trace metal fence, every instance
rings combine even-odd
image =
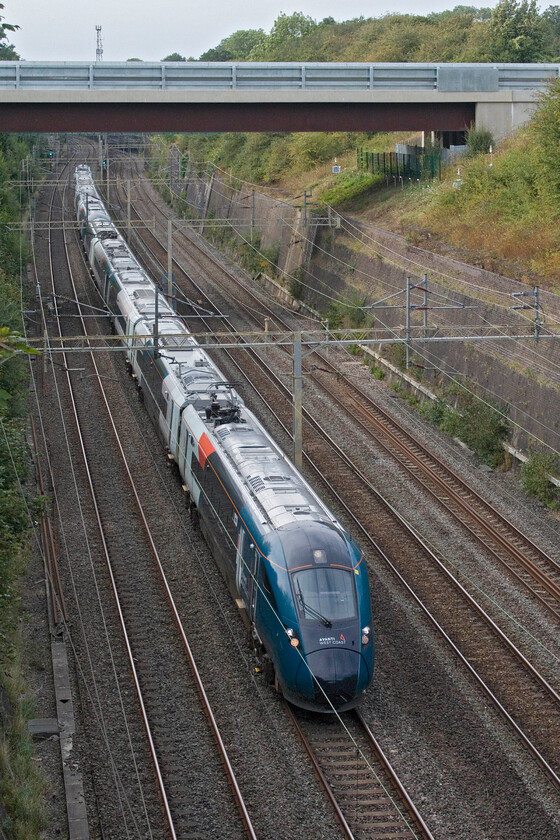
[[[315,91],[420,90],[484,92],[515,89],[522,90],[543,89],[548,81],[559,77],[560,64],[450,64],[430,63],[252,62],[54,62],[0,61],[0,90],[19,89],[42,90],[50,89],[145,90],[180,89],[203,90],[304,90]]]
[[[374,174],[380,174],[388,178],[394,178],[406,180],[423,180],[441,178],[441,155],[435,154],[419,153],[415,154],[395,153],[381,153],[369,152],[358,148],[357,153],[358,168],[368,171]]]

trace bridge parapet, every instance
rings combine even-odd
[[[0,90],[239,90],[305,90],[312,91],[345,90],[349,91],[386,90],[432,90],[464,92],[541,89],[550,79],[559,77],[560,64],[448,64],[426,63],[259,63],[241,62],[227,63],[195,62],[14,62],[0,62]]]

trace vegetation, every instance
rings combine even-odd
[[[457,6],[452,10],[427,15],[387,14],[377,18],[360,18],[339,22],[328,16],[319,22],[299,12],[279,15],[269,33],[260,30],[238,30],[201,55],[201,61],[318,61],[415,62],[540,61],[555,60],[560,53],[560,8],[551,6],[540,15],[533,0],[501,0],[495,9]],[[275,183],[289,176],[300,175],[346,154],[360,145],[370,147],[370,137],[338,132],[320,134],[257,134],[187,135],[180,140],[182,151],[190,150],[193,160],[212,162],[245,180],[265,184]],[[349,174],[326,188],[322,198],[329,203],[346,203],[368,187],[362,175]]]
[[[468,62],[526,62],[558,60],[560,41],[560,11],[558,6],[550,6],[540,15],[535,0],[501,0],[494,9],[460,5],[451,10],[425,15],[385,14],[377,18],[360,18],[338,22],[329,16],[319,22],[299,12],[279,15],[269,33],[258,30],[239,30],[199,57],[204,61],[277,61]]]
[[[263,30],[238,30],[228,37],[222,40],[218,46],[207,51],[200,56],[200,61],[240,61],[247,60],[253,49],[266,37]]]
[[[478,129],[471,127],[466,134],[467,156],[470,157],[474,157],[480,154],[488,154],[492,148],[495,142],[492,133],[486,129]]]
[[[560,83],[556,79],[542,95],[538,110],[531,122],[507,141],[502,142],[491,158],[480,145],[478,151],[460,163],[460,187],[453,184],[456,169],[439,185],[418,188],[414,195],[414,206],[401,212],[401,225],[407,229],[420,229],[434,237],[444,239],[459,248],[479,253],[496,260],[519,260],[529,271],[554,284],[557,280],[560,263]],[[478,132],[477,142],[484,139]]]
[[[330,301],[326,310],[325,317],[329,325],[329,331],[335,331],[339,329],[352,329],[369,328],[371,319],[366,313],[363,308],[366,303],[366,297],[356,290],[348,289],[339,301]],[[354,350],[358,351],[359,348],[357,344]]]
[[[493,61],[504,62],[518,62],[522,63],[543,60],[550,54],[544,40],[544,28],[541,21],[535,0],[523,0],[519,3],[515,0],[501,0],[493,11],[489,29],[488,49]]]
[[[550,481],[550,475],[558,475],[559,469],[558,459],[554,456],[541,451],[535,451],[530,454],[529,459],[521,468],[521,484],[527,495],[534,497],[550,508],[557,509],[560,505],[560,492]]]
[[[510,428],[507,416],[507,407],[484,401],[471,391],[462,390],[455,395],[456,408],[451,408],[443,399],[423,401],[418,409],[422,414],[446,433],[461,440],[470,448],[477,453],[481,460],[489,466],[495,468],[504,464],[506,455],[504,444],[508,437]]]
[[[22,662],[23,657],[20,630],[22,620],[21,577],[25,570],[29,520],[28,509],[35,513],[37,501],[23,498],[21,490],[27,471],[26,418],[27,384],[25,355],[28,349],[21,336],[20,253],[26,259],[25,249],[20,252],[19,234],[10,233],[8,225],[19,219],[20,212],[25,212],[28,196],[17,191],[9,182],[19,180],[22,160],[30,154],[32,139],[0,135],[0,798],[2,818],[1,828],[10,840],[26,840],[39,837],[44,826],[43,805],[43,780],[33,760],[33,748],[27,728],[27,720],[32,714],[32,704],[26,696]]]
[[[5,22],[4,16],[0,13],[0,60],[4,61],[13,60],[18,60],[19,56],[15,50],[14,46],[8,43],[7,42],[7,33],[15,31],[19,29],[19,26],[11,24]],[[4,9],[4,4],[0,2],[0,11]]]
[[[358,197],[370,195],[373,188],[384,181],[382,175],[359,171],[349,171],[333,177],[316,192],[316,196],[328,204],[336,206],[341,209],[350,203],[354,203]]]

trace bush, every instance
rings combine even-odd
[[[386,376],[385,370],[382,368],[374,364],[370,365],[370,372],[376,380],[384,380]]]
[[[471,127],[471,129],[466,132],[466,144],[468,148],[467,155],[473,157],[479,154],[488,154],[491,146],[493,146],[495,142],[492,133],[486,129],[478,129]]]
[[[397,344],[389,345],[388,353],[389,359],[399,370],[404,372],[406,368],[406,345],[401,343]]]
[[[357,329],[367,326],[367,315],[363,308],[366,302],[366,297],[354,289],[348,290],[340,301],[330,301],[324,316],[329,322],[329,329],[334,330],[343,328],[352,329]]]
[[[289,283],[289,291],[292,297],[296,300],[300,300],[303,298],[305,289],[303,281],[305,270],[301,265],[294,271]]]
[[[550,482],[550,476],[558,472],[558,461],[555,456],[536,451],[531,453],[528,461],[521,467],[521,486],[528,495],[537,499],[548,507],[556,509],[559,505],[559,490]]]
[[[420,407],[420,413],[428,420],[436,425],[440,428],[443,428],[446,416],[451,411],[442,399],[433,400],[429,399],[424,401]]]
[[[460,412],[456,425],[456,435],[468,446],[475,451],[488,466],[494,468],[502,464],[505,458],[504,443],[509,433],[509,423],[507,419],[507,407],[484,402],[474,394],[470,392],[461,396]]]

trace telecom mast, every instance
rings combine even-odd
[[[103,45],[101,35],[101,29],[102,29],[101,25],[96,25],[97,40],[96,57],[96,62],[102,62],[103,58]]]

